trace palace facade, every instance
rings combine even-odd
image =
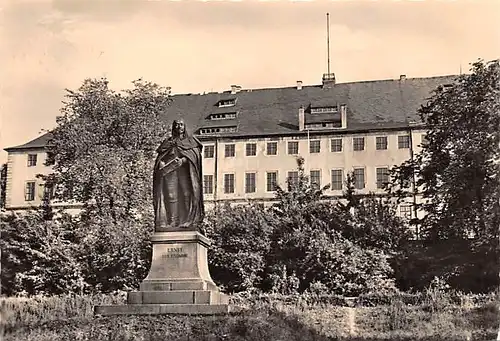
[[[331,184],[326,194],[334,199],[340,197],[344,188],[346,173],[353,172],[355,176],[355,186],[362,193],[383,193],[382,186],[387,181],[389,168],[412,158],[425,140],[425,126],[420,122],[417,111],[436,88],[445,87],[453,81],[456,76],[447,76],[424,78],[407,78],[403,75],[398,79],[344,83],[336,83],[334,74],[324,74],[320,85],[305,86],[299,81],[292,87],[245,90],[238,86],[231,86],[231,90],[219,93],[173,95],[171,104],[164,114],[165,121],[169,123],[178,118],[183,118],[187,126],[204,143],[203,166],[205,202],[209,206],[216,202],[272,201],[276,184],[282,185],[297,178],[297,156],[305,158],[305,168],[312,182],[321,186]],[[23,145],[4,149],[8,152],[6,208],[10,210],[21,209],[40,205],[45,190],[42,181],[35,175],[49,173],[52,167],[45,165],[46,154],[45,147],[51,135],[47,134]],[[421,199],[413,197],[400,206],[400,214],[407,217],[414,215],[412,204]]]

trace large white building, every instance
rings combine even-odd
[[[331,184],[327,194],[333,197],[341,197],[346,173],[355,172],[356,186],[361,193],[380,192],[389,168],[411,158],[418,152],[425,134],[425,128],[419,120],[417,110],[438,86],[445,86],[453,81],[454,76],[423,78],[407,78],[403,75],[398,79],[345,83],[336,83],[334,74],[324,74],[321,85],[303,86],[300,81],[293,87],[245,90],[233,85],[230,91],[219,93],[174,95],[164,117],[169,123],[178,118],[183,118],[187,125],[204,143],[203,164],[205,200],[208,206],[215,201],[245,202],[249,200],[268,201],[274,198],[275,183],[282,185],[297,176],[297,156],[304,156],[306,169],[313,181],[321,185]],[[46,134],[23,145],[5,149],[8,153],[8,170],[6,196],[6,209],[13,210],[39,205],[43,196],[43,182],[35,176],[50,172],[51,167],[44,165],[46,155],[45,146],[50,136]],[[400,206],[400,214],[407,216],[414,214],[410,204],[418,198],[409,198],[407,203]]]

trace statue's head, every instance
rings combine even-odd
[[[184,136],[186,132],[185,122],[181,119],[177,120],[174,120],[172,126],[172,135],[175,137]]]

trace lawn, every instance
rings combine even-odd
[[[237,301],[243,311],[221,316],[143,316],[93,317],[93,305],[123,303],[123,295],[70,296],[21,298],[1,298],[3,340],[46,341],[71,340],[75,341],[92,340],[162,340],[273,340],[300,341],[319,340],[349,340],[368,341],[391,340],[494,340],[500,323],[497,305],[494,299],[476,304],[466,300],[461,305],[443,301],[439,304],[408,304],[396,299],[387,304],[372,306],[340,306],[329,303],[292,303],[279,300],[254,301],[248,304]]]

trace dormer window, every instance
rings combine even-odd
[[[218,107],[230,107],[235,105],[236,103],[236,98],[232,98],[234,99],[228,99],[220,100],[218,103]]]
[[[337,106],[327,106],[325,107],[311,107],[311,114],[318,114],[329,113],[333,113],[338,112],[338,110]]]
[[[202,135],[206,135],[224,133],[230,133],[237,132],[237,126],[226,126],[224,127],[212,127],[200,128],[199,132],[201,136]]]
[[[326,128],[324,129],[336,128],[340,128],[341,126],[341,122],[339,121],[337,122],[318,123],[310,123],[305,125],[306,128],[309,129],[321,129]]]
[[[237,112],[229,112],[225,113],[220,113],[210,114],[209,117],[210,120],[217,120],[232,119],[236,119],[237,115]]]

